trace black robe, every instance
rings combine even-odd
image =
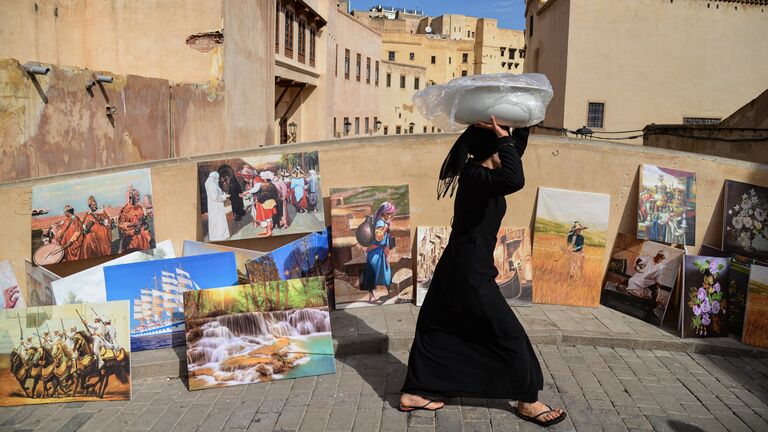
[[[414,340],[410,353],[407,376],[401,392],[436,398],[461,397],[507,399],[534,402],[543,386],[542,371],[531,344],[522,326],[504,299],[495,280],[498,274],[493,259],[497,233],[506,210],[505,196],[521,189],[525,183],[521,158],[527,144],[528,128],[515,130],[511,137],[499,137],[501,167],[492,171],[471,160],[463,168],[459,180],[454,207],[453,229],[447,246],[436,267],[433,278],[418,317]]]

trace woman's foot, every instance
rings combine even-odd
[[[444,402],[434,400],[420,396],[403,393],[400,398],[398,410],[405,412],[416,410],[436,411],[444,407]]]
[[[561,409],[553,409],[540,401],[529,403],[519,401],[517,407],[518,413],[521,418],[527,421],[543,426],[550,426],[560,422],[565,419],[566,413]]]

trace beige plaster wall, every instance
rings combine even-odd
[[[382,83],[380,87],[380,119],[382,123],[382,129],[377,133],[383,135],[385,126],[387,134],[392,135],[396,134],[396,127],[400,125],[402,133],[407,133],[411,122],[415,124],[413,133],[424,133],[424,126],[428,126],[427,132],[432,132],[432,123],[423,117],[416,108],[412,100],[413,95],[419,90],[415,90],[415,79],[419,78],[419,89],[425,89],[427,80],[426,71],[424,67],[385,61],[382,64]],[[403,74],[406,78],[406,88],[400,88],[400,78]],[[386,81],[387,73],[391,74],[391,86],[387,88]]]
[[[86,91],[86,83],[93,78],[93,71],[69,67],[52,67],[48,75],[29,75],[17,61],[12,59],[0,59],[0,160],[0,182],[105,167],[109,167],[170,157],[172,153],[169,135],[169,82],[165,80],[109,73],[114,82],[93,87],[90,92]],[[107,105],[115,108],[114,116],[107,116]]]
[[[162,78],[177,82],[206,82],[217,78],[218,70],[215,66],[220,55],[219,50],[203,51],[187,46],[186,37],[198,33],[222,29],[222,0],[10,0],[0,2],[0,57],[18,58],[22,63],[30,61],[77,66],[97,70],[108,70],[118,73]]]
[[[535,19],[534,36],[528,43],[527,71],[545,71],[553,82],[558,82],[546,124],[574,129],[587,123],[588,101],[605,103],[604,131],[640,130],[648,124],[681,124],[684,117],[714,117],[724,119],[768,88],[768,45],[768,8],[764,5],[739,2],[684,0],[669,1],[641,0],[620,3],[613,0],[551,0]],[[559,122],[561,109],[564,115],[561,124],[552,124]],[[529,3],[529,15],[536,8]],[[567,51],[562,43],[567,36]],[[561,83],[567,80],[567,89]],[[567,71],[563,64],[567,58]]]
[[[630,234],[635,232],[639,164],[650,163],[697,172],[697,202],[696,245],[690,252],[696,252],[702,243],[720,246],[722,218],[722,190],[725,178],[768,186],[768,166],[739,161],[637,146],[534,135],[523,158],[527,183],[523,190],[507,198],[508,210],[503,224],[511,226],[530,226],[533,221],[537,188],[541,186],[611,194],[609,244],[619,229]],[[268,153],[318,150],[322,167],[322,194],[327,199],[330,188],[363,185],[392,184],[409,184],[412,225],[449,225],[452,214],[453,199],[436,200],[435,191],[437,173],[445,155],[456,138],[456,134],[415,135],[346,139],[284,146],[142,164],[120,169],[151,168],[156,216],[155,225],[158,240],[172,239],[179,254],[184,239],[199,239],[197,216],[198,196],[196,176],[196,161],[202,160],[259,155]],[[106,173],[114,170],[89,172],[0,185],[0,199],[10,210],[0,228],[0,260],[10,259],[20,280],[24,281],[24,258],[30,256],[31,186],[57,181]],[[260,240],[246,241],[248,247],[258,249],[268,246]],[[595,167],[600,168],[600,175],[595,175]],[[587,169],[574,170],[576,165]]]

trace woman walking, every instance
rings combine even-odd
[[[506,303],[495,281],[498,272],[494,266],[493,254],[497,233],[506,210],[505,196],[523,188],[524,180],[521,158],[527,145],[529,128],[515,129],[512,135],[492,117],[490,123],[479,123],[468,128],[455,143],[442,165],[438,187],[438,199],[456,191],[452,232],[447,246],[436,267],[431,285],[420,311],[399,406],[400,411],[411,411],[416,409],[437,410],[445,405],[437,399],[462,397],[517,400],[518,415],[523,419],[545,427],[565,420],[566,413],[559,409],[553,409],[538,400],[538,393],[543,387],[543,375],[532,346],[522,326]]]

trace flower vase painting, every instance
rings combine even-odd
[[[734,253],[764,261],[768,260],[768,202],[768,188],[734,181],[727,180],[725,184],[724,224],[723,233],[723,249]]]
[[[684,259],[683,286],[683,299],[682,303],[683,315],[682,337],[716,337],[728,335],[727,303],[726,286],[728,280],[729,258],[686,255]]]

